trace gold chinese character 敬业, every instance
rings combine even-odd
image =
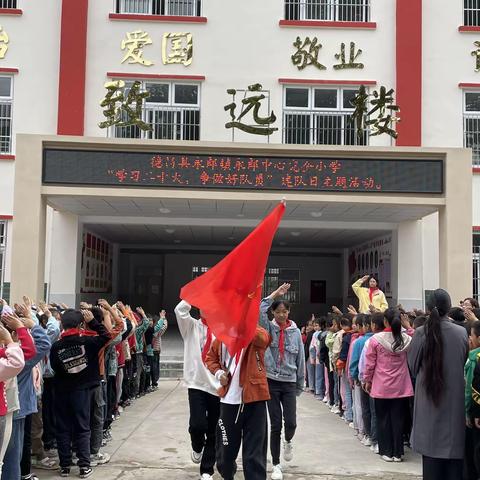
[[[9,37],[7,33],[3,28],[4,27],[0,26],[0,59],[4,59],[9,47]]]
[[[249,86],[242,100],[242,109],[237,118],[235,111],[237,106],[235,100],[229,104],[224,106],[224,110],[230,112],[231,120],[225,124],[226,129],[233,128],[237,128],[247,133],[258,135],[270,135],[279,129],[276,127],[269,127],[277,120],[273,111],[273,109],[268,117],[261,117],[259,114],[259,110],[261,106],[261,101],[266,98],[261,84],[257,83]],[[253,109],[253,119],[256,125],[248,125],[240,121],[248,112]],[[232,95],[234,99],[237,92],[237,89],[230,89],[226,92]],[[247,93],[256,92],[259,94],[247,97]]]
[[[319,70],[324,70],[327,68],[325,66],[318,62],[318,58],[320,49],[322,48],[322,44],[318,43],[318,40],[315,36],[311,41],[309,37],[306,37],[304,41],[302,41],[298,36],[293,45],[297,50],[296,53],[291,56],[292,62],[299,70],[301,70],[310,65],[315,65]]]
[[[342,63],[333,65],[333,69],[350,69],[348,68],[357,69],[364,69],[364,64],[356,62],[355,61],[360,54],[362,54],[362,50],[359,48],[355,54],[355,42],[350,42],[349,59],[349,63],[346,62],[345,47],[345,43],[341,42],[341,51],[339,54],[335,54],[335,58]]]
[[[193,53],[193,38],[191,33],[166,33],[163,35],[162,48],[162,59],[164,64],[178,64],[182,63],[185,67],[192,63]]]
[[[149,45],[153,43],[148,33],[141,30],[126,33],[126,38],[121,41],[121,49],[127,52],[121,62],[122,63],[127,62],[131,64],[137,63],[146,66],[154,65],[152,61],[143,58],[143,50],[144,46]]]
[[[122,80],[118,80],[104,83],[107,91],[105,98],[101,101],[100,106],[105,109],[103,113],[107,120],[99,123],[99,128],[107,128],[113,126],[123,127],[132,126],[136,126],[144,131],[148,131],[153,130],[151,126],[142,120],[142,112],[143,100],[149,96],[149,92],[140,90],[141,84],[139,81],[135,81],[130,88],[127,95],[125,95],[125,82]]]

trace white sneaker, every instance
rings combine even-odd
[[[274,480],[283,480],[283,475],[281,465],[274,465],[272,469],[271,479]]]
[[[213,476],[210,475],[206,473],[205,473],[201,475],[200,480],[213,480]]]
[[[404,460],[400,457],[393,457],[393,461],[397,463],[399,463],[403,461]]]
[[[372,445],[370,438],[367,436],[366,435],[363,442],[362,442],[364,446],[369,447]]]
[[[329,399],[328,400],[328,396],[324,396],[323,401],[325,403],[327,403]]]
[[[348,424],[350,428],[354,429],[355,427],[354,423],[353,422],[349,422],[349,424]]]
[[[107,453],[98,452],[97,454],[91,455],[91,462],[90,464],[92,467],[108,463],[110,460],[110,455]]]
[[[286,462],[290,462],[293,458],[293,446],[292,441],[285,441],[284,444],[284,448],[283,455],[284,459]]]
[[[200,464],[202,460],[203,454],[203,450],[199,453],[195,452],[192,448],[191,456],[192,462],[196,464]]]
[[[394,458],[384,455],[380,457],[386,462],[392,462],[395,460],[393,459]]]
[[[339,407],[338,406],[334,406],[331,411],[333,412],[331,413],[338,414],[341,412]]]
[[[379,454],[379,448],[378,443],[377,443],[374,448],[374,452],[375,454]]]

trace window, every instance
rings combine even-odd
[[[142,89],[146,90],[151,94],[145,101],[142,111],[143,121],[152,126],[152,131],[142,131],[137,126],[119,127],[113,127],[108,134],[118,138],[136,138],[182,140],[200,140],[200,109],[199,84],[183,84],[166,82],[158,83],[143,82]],[[127,90],[134,82],[126,82]]]
[[[209,270],[209,267],[205,267],[193,266],[192,269],[192,280],[200,276],[205,273]]]
[[[201,0],[115,0],[114,8],[116,13],[127,14],[140,14],[155,15],[178,16],[201,16]]]
[[[472,154],[473,164],[480,167],[480,91],[476,92],[464,92],[463,124],[464,138],[464,147],[472,149]]]
[[[480,300],[480,235],[474,235],[473,242],[474,243],[473,248],[473,257],[472,255],[473,263],[473,297],[478,300]]]
[[[7,224],[5,221],[0,221],[0,298],[3,298],[3,288],[4,278],[5,256],[6,246]]]
[[[282,268],[268,268],[265,276],[263,290],[263,297],[266,297],[284,283],[290,283],[291,287],[290,289],[283,298],[287,301],[293,304],[300,303],[300,270],[296,269]]]
[[[480,26],[480,0],[464,0],[464,26]]]
[[[0,0],[0,8],[5,9],[16,9],[17,7],[17,0]]]
[[[285,20],[308,20],[331,21],[360,22],[370,22],[370,0],[285,0]]]
[[[351,115],[354,109],[351,103],[357,90],[352,89],[331,87],[327,88],[303,87],[285,87],[284,92],[283,125],[283,142],[287,144],[313,144],[336,145],[367,145],[368,137],[366,130],[359,139],[355,126],[351,120]]]

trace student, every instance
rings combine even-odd
[[[329,371],[331,375],[332,381],[329,380],[331,412],[335,414],[341,414],[340,404],[339,383],[338,374],[334,362],[333,348],[339,331],[339,317],[332,317],[332,323],[325,340],[325,344],[328,349],[329,363]]]
[[[322,401],[325,400],[326,391],[325,370],[325,366],[320,357],[321,340],[322,336],[324,338],[326,334],[325,327],[326,329],[326,318],[322,317],[324,318],[317,319],[316,322],[318,325],[318,332],[314,335],[315,339],[314,345],[315,353],[315,396],[317,399]]]
[[[379,452],[385,462],[401,462],[404,454],[403,431],[408,409],[408,398],[413,396],[413,388],[408,369],[407,360],[407,354],[411,341],[411,337],[402,331],[401,317],[398,309],[389,308],[385,311],[384,316],[385,329],[382,333],[378,333],[373,336],[366,350],[364,379],[365,383],[365,389],[375,400],[375,408],[377,419],[377,429]]]
[[[267,442],[267,418],[266,403],[270,398],[265,366],[265,352],[271,341],[268,331],[258,326],[255,335],[247,348],[237,353],[234,357],[230,356],[225,346],[217,338],[213,343],[207,355],[206,364],[211,373],[220,381],[221,385],[219,392],[221,399],[220,414],[217,430],[217,469],[224,480],[233,480],[236,472],[236,460],[242,444],[243,473],[246,480],[266,480]]]
[[[336,367],[339,378],[340,389],[344,392],[345,400],[345,407],[344,420],[349,426],[353,428],[352,391],[350,384],[348,380],[346,370],[348,354],[352,337],[352,321],[346,317],[342,317],[340,321],[340,325],[342,329],[341,341],[339,342],[340,346],[336,362]]]
[[[99,362],[98,358],[100,350],[110,341],[110,334],[103,324],[97,321],[90,310],[80,310],[67,309],[62,316],[63,332],[60,339],[52,347],[50,355],[51,366],[55,372],[56,409],[57,419],[57,442],[60,465],[60,476],[65,477],[69,476],[72,463],[72,442],[74,442],[80,470],[80,478],[88,478],[93,472],[90,463],[90,411],[94,389],[100,382]],[[79,328],[83,321],[99,335],[96,336],[82,335]]]
[[[192,449],[191,456],[193,462],[200,465],[201,480],[209,480],[213,478],[216,455],[216,429],[220,410],[219,399],[217,391],[220,386],[218,381],[205,365],[207,354],[215,338],[213,334],[203,320],[194,319],[190,314],[191,306],[185,301],[181,301],[175,309],[178,326],[184,342],[184,383],[188,389],[188,394],[190,411],[189,430]]]
[[[385,295],[378,287],[378,280],[372,275],[365,275],[365,276],[356,281],[352,286],[353,291],[359,300],[359,306],[358,313],[367,314],[377,310],[383,312],[388,308],[388,304]],[[368,287],[361,286],[368,281]]]
[[[446,290],[436,289],[428,302],[429,317],[425,325],[416,330],[409,353],[409,364],[411,373],[415,378],[415,399],[412,437],[412,449],[423,455],[423,480],[457,480],[462,477],[465,435],[464,367],[468,352],[468,337],[465,328],[453,324],[448,318],[448,313],[451,307],[451,298]]]
[[[300,331],[294,322],[289,319],[290,307],[289,303],[284,300],[277,300],[288,292],[290,284],[285,283],[263,300],[260,307],[260,326],[266,330],[273,339],[265,355],[268,383],[271,398],[268,402],[268,410],[271,424],[270,445],[273,467],[271,480],[283,480],[282,467],[280,463],[280,452],[282,428],[282,416],[285,426],[285,438],[283,454],[284,460],[288,462],[293,459],[293,447],[292,442],[296,429],[296,399],[303,391],[304,383],[305,359]],[[315,361],[317,356],[315,347],[309,357]],[[268,315],[269,309],[273,315],[273,321],[269,320]],[[315,329],[319,332],[319,323],[315,322]],[[312,345],[317,339],[312,335]]]
[[[324,375],[325,395],[322,402],[330,404],[329,405],[331,409],[334,404],[334,397],[333,392],[334,386],[333,373],[330,369],[329,352],[326,342],[327,337],[329,334],[332,327],[332,319],[328,316],[323,319],[322,327],[322,332],[319,338],[319,358],[320,366],[324,371]]]

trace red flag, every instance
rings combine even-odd
[[[261,299],[264,276],[272,241],[285,210],[285,205],[281,203],[256,227],[254,231],[229,254],[211,269],[182,288],[180,297],[201,310],[201,315],[217,338],[224,343],[232,356],[248,345],[254,336],[259,316],[259,307]]]

